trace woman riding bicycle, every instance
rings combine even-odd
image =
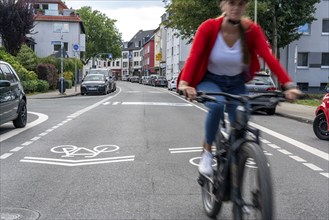
[[[196,98],[196,90],[207,92],[225,92],[233,94],[246,94],[245,82],[251,80],[260,67],[258,55],[262,57],[269,67],[276,75],[279,81],[282,85],[287,99],[292,100],[296,99],[301,93],[293,84],[291,79],[275,57],[271,53],[268,43],[261,27],[247,18],[243,17],[248,0],[221,0],[220,7],[223,13],[220,17],[213,19],[208,19],[199,26],[194,38],[189,56],[181,73],[178,80],[178,89],[182,91],[191,100]],[[216,99],[222,103],[209,102],[205,103],[209,110],[205,122],[205,139],[203,145],[204,150],[202,156],[199,166],[199,173],[210,176],[214,173],[211,166],[212,160],[211,147],[216,135],[217,130],[219,126],[220,119],[224,112],[224,98],[216,95]],[[229,117],[230,122],[234,121],[236,105],[229,103],[226,107]]]

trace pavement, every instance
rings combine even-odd
[[[315,113],[316,107],[312,106],[308,106],[297,104],[285,102],[278,104],[275,114],[284,117],[312,124],[315,117]],[[79,85],[76,87],[73,86],[71,89],[66,89],[65,93],[61,94],[58,90],[52,91],[45,93],[40,93],[36,94],[28,95],[28,99],[50,99],[63,98],[80,95],[80,87]]]

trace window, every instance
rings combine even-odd
[[[309,35],[311,31],[311,25],[307,23],[307,24],[304,25],[299,27],[298,30],[298,32],[303,34],[304,35]]]
[[[134,61],[134,66],[139,66],[139,62],[138,61]]]
[[[116,61],[116,65],[117,67],[120,66],[120,61]]]
[[[56,33],[68,33],[69,31],[69,23],[54,23],[54,24],[53,28],[54,27],[53,31]]]
[[[134,52],[134,57],[138,57],[139,56],[139,52]]]
[[[308,67],[308,53],[302,52],[304,53],[298,53],[297,64],[298,67]]]
[[[128,58],[128,54],[129,53],[125,52],[123,54],[123,59],[127,59]]]
[[[125,69],[127,66],[127,62],[123,62],[123,64],[122,64]]]
[[[321,56],[321,67],[329,67],[329,53],[322,53]]]
[[[7,65],[1,65],[0,67],[3,74],[4,79],[10,81],[12,83],[17,82],[15,81],[19,81],[18,80],[15,75]]]
[[[329,34],[329,19],[323,19],[322,22],[322,33]]]
[[[54,48],[55,53],[56,51],[60,51],[61,47],[61,44],[56,44],[55,43]],[[65,51],[68,51],[68,43],[66,42],[64,42],[64,47]]]
[[[303,83],[297,83],[297,85],[301,91],[308,91],[308,86],[309,84],[305,82]]]

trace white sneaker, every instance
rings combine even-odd
[[[205,150],[202,154],[202,156],[199,165],[199,171],[202,175],[211,176],[213,175],[213,171],[212,166],[213,156],[211,152]]]

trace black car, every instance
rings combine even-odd
[[[250,81],[246,84],[246,86],[247,90],[250,95],[270,92],[277,91],[277,87],[276,87],[274,82],[269,74],[263,73],[257,73],[255,77]],[[265,111],[268,115],[272,115],[275,114],[277,104],[273,103],[272,105],[269,101],[268,98],[259,98],[251,101],[251,106],[254,112],[255,111]]]
[[[22,128],[26,126],[27,120],[27,109],[26,105],[27,101],[24,91],[19,78],[15,71],[10,64],[6,62],[0,61],[0,125],[8,122],[13,121],[14,126],[17,128]]]
[[[88,94],[103,94],[105,95],[109,93],[109,82],[103,74],[90,74],[86,75],[82,82],[80,87],[80,91],[81,95]]]
[[[107,80],[108,80],[109,92],[114,92],[116,89],[116,83],[112,74],[112,71],[110,69],[104,68],[98,68],[94,69],[90,69],[89,73],[92,74],[101,74],[105,75]]]

